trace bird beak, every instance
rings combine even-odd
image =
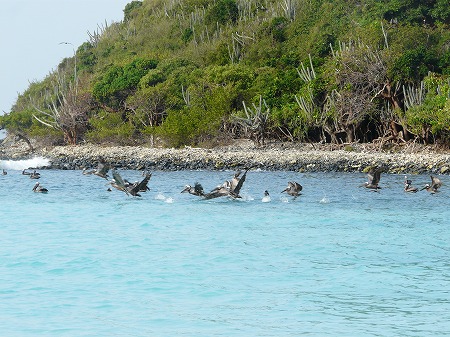
[[[186,187],[179,193],[184,193],[188,191],[189,189],[190,188]]]
[[[280,192],[282,193],[287,191],[287,189],[286,189],[282,191]]]

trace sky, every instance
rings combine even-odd
[[[125,5],[133,0],[0,0],[0,114],[9,113],[19,94],[24,92],[28,87],[30,82],[43,80],[64,58],[73,56],[76,49],[83,43],[89,40],[88,32],[94,32],[98,26],[107,23],[122,21]],[[59,44],[66,41],[71,44]]]

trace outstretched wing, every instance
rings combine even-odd
[[[120,175],[116,170],[112,170],[113,180],[114,181],[110,184],[114,187],[119,190],[124,192],[128,195],[129,193],[127,189],[124,181]]]
[[[300,183],[294,182],[293,183],[293,187],[294,191],[298,193],[298,192],[302,191],[302,185],[298,184]]]
[[[200,196],[204,195],[204,190],[201,184],[197,182],[196,182],[194,186],[194,190],[195,194]]]
[[[152,174],[151,173],[147,173],[142,181],[137,184],[137,191],[140,192],[145,192],[149,189],[147,185],[150,179]]]
[[[110,168],[109,165],[104,162],[100,162],[98,165],[97,169],[94,173],[99,176],[103,177],[107,177],[107,174]]]
[[[381,169],[372,169],[368,174],[368,183],[372,185],[376,185],[379,183],[381,175]]]
[[[235,197],[238,197],[241,189],[245,181],[247,172],[254,166],[250,166],[250,167],[246,169],[244,173],[237,183],[238,184],[233,188],[231,189],[232,195],[233,193]]]
[[[220,197],[224,196],[228,196],[230,194],[230,190],[226,187],[222,185],[215,188],[210,192],[204,195],[204,198],[207,199],[211,199]]]
[[[436,191],[438,189],[442,186],[442,183],[439,178],[432,176],[431,177],[432,182],[431,184],[431,188]]]

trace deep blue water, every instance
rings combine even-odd
[[[357,187],[367,179],[363,173],[306,173],[250,171],[242,190],[243,200],[216,199],[207,201],[180,192],[185,185],[200,181],[207,191],[232,176],[233,172],[188,171],[176,172],[154,172],[149,185],[151,189],[140,198],[129,197],[118,191],[107,192],[107,181],[95,176],[83,176],[80,171],[41,170],[40,183],[50,190],[48,194],[32,193],[34,180],[22,175],[18,163],[0,161],[0,166],[8,168],[8,175],[0,177],[0,336],[310,336],[450,336],[450,177],[440,176],[444,184],[439,193],[432,195],[424,191],[414,194],[403,193],[403,175],[382,174],[380,194]],[[303,184],[303,195],[295,200],[280,193],[291,179]],[[428,175],[409,176],[417,187],[430,181]],[[139,171],[120,171],[122,176],[132,181],[141,179]],[[265,188],[271,193],[271,202],[261,202]]]

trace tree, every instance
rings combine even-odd
[[[350,42],[348,45],[341,44],[340,51],[334,54],[337,64],[336,70],[334,74],[335,83],[336,87],[333,102],[336,113],[336,121],[340,128],[346,135],[346,142],[353,142],[355,139],[355,135],[361,125],[368,115],[374,111],[376,106],[374,102],[373,98],[377,96],[380,90],[387,81],[386,65],[380,52],[369,47],[361,43]]]
[[[261,95],[259,98],[259,105],[255,105],[253,102],[253,109],[247,106],[244,101],[242,102],[244,109],[244,113],[234,115],[234,119],[242,126],[244,130],[257,145],[264,145],[267,128],[267,124],[269,119],[270,113],[270,108],[263,99]]]
[[[45,110],[35,106],[37,113],[32,115],[37,121],[51,128],[62,131],[66,143],[73,145],[77,143],[80,137],[86,129],[88,121],[88,114],[92,105],[92,99],[90,94],[82,92],[80,94],[77,89],[77,85],[72,82],[65,84],[63,77],[58,77],[58,82],[55,87],[56,98],[50,98],[50,102]]]
[[[127,96],[131,94],[136,90],[141,78],[145,76],[150,70],[156,68],[157,64],[157,61],[152,59],[137,58],[124,66],[112,65],[108,69],[98,81],[93,85],[93,96],[102,104],[114,109],[117,109],[122,106]]]

